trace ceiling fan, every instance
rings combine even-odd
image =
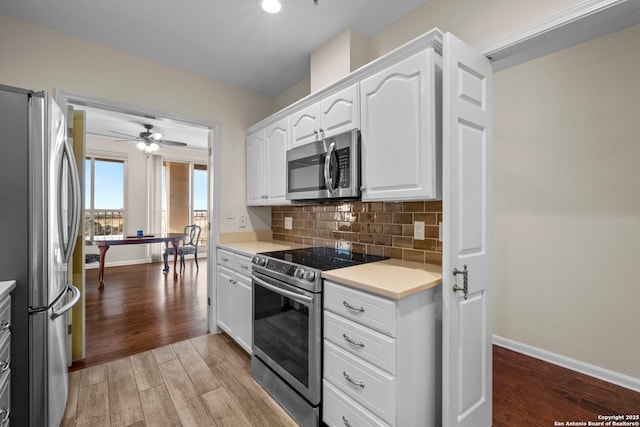
[[[138,136],[130,135],[119,131],[109,130],[113,133],[125,136],[126,138],[115,139],[114,141],[121,142],[137,142],[137,146],[141,151],[148,152],[152,152],[158,150],[161,145],[183,147],[187,146],[187,143],[162,139],[165,136],[159,132],[152,132],[153,125],[149,124],[142,124],[146,131],[140,132]]]

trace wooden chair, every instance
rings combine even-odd
[[[193,224],[185,227],[183,233],[187,236],[182,245],[178,247],[178,255],[180,258],[180,274],[184,270],[185,266],[184,256],[188,254],[193,254],[197,270],[199,270],[197,255],[199,241],[201,230],[200,226]],[[163,254],[165,265],[167,262],[168,256],[174,254],[174,249],[172,246],[168,246]]]

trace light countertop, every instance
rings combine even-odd
[[[393,299],[400,299],[417,292],[437,286],[442,285],[442,270],[440,265],[424,264],[396,259],[388,259],[386,260],[321,272],[323,278]],[[217,244],[218,248],[248,254],[255,254],[264,252],[302,248],[308,246],[289,242],[275,241],[251,241],[244,242]]]
[[[11,280],[7,281],[0,281],[0,300],[4,299],[5,297],[9,295],[11,291],[15,288],[16,284],[15,280]]]
[[[386,260],[322,272],[323,278],[347,285],[379,295],[395,299],[401,299],[414,293],[434,287],[442,284],[442,271],[441,266],[405,261],[397,259],[388,259]]]
[[[224,249],[252,254],[256,254],[262,252],[266,252],[284,250],[303,248],[308,246],[294,243],[278,241],[250,241],[248,242],[226,243],[217,245],[219,249]]]

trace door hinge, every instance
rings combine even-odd
[[[72,324],[69,324],[68,327],[68,335],[72,335]]]
[[[211,298],[209,297],[207,297],[207,303],[209,307],[211,304]]]

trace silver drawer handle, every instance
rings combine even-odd
[[[349,375],[344,371],[343,370],[343,375],[346,380],[352,384],[361,388],[364,388],[365,386],[366,385],[362,382],[357,382],[351,379]]]
[[[240,267],[243,269],[247,270],[250,268],[246,265],[241,265]]]
[[[351,427],[351,425],[347,418],[343,415],[342,418],[343,422],[346,427]]]
[[[228,258],[224,258],[223,256],[222,260],[225,262],[229,262],[229,259]]]
[[[363,307],[359,307],[357,308],[351,305],[346,301],[343,301],[343,305],[347,308],[351,310],[356,311],[363,313],[364,313],[365,309]]]
[[[353,340],[345,334],[343,332],[343,339],[353,345],[358,346],[364,348],[364,346],[365,346],[363,342],[358,342]]]
[[[5,320],[3,320],[0,325],[0,331],[2,331],[6,330],[10,328],[11,324],[9,321]]]
[[[10,366],[10,362],[9,361],[5,361],[0,364],[0,373],[2,373],[8,370]]]
[[[0,415],[2,415],[2,419],[0,419],[0,424],[4,424],[9,418],[10,412],[10,410],[6,408],[1,408],[0,411]]]

